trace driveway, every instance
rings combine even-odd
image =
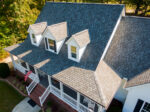
[[[42,109],[36,104],[35,103],[35,102],[28,97],[25,98],[25,99],[20,102],[20,103],[16,105],[12,111],[13,112],[38,112]]]

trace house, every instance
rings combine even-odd
[[[123,110],[125,112],[131,112],[140,108],[139,111],[148,112],[150,100],[148,99],[150,92],[146,88],[150,87],[149,72],[150,63],[148,59],[150,56],[149,48],[150,48],[149,30],[150,26],[150,19],[125,16],[125,9],[124,5],[117,5],[74,3],[56,3],[46,2],[46,3],[34,25],[29,26],[28,30],[29,34],[26,40],[23,43],[4,48],[10,53],[14,67],[18,74],[24,76],[31,71],[31,73],[27,80],[31,83],[26,87],[29,97],[32,99],[43,108],[44,103],[48,96],[53,98],[71,112],[75,111],[84,112],[103,112],[107,110],[113,98],[117,99],[125,104]],[[137,90],[138,94],[134,95]],[[17,60],[13,59],[17,56]]]

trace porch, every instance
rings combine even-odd
[[[102,112],[104,111],[104,107],[96,103],[96,102],[89,98],[78,92],[66,85],[61,82],[60,82],[52,77],[47,75],[43,72],[39,70],[20,59],[14,60],[13,56],[11,55],[12,60],[14,67],[14,68],[18,70],[24,74],[25,74],[29,71],[33,71],[32,72],[29,76],[30,79],[32,79],[32,81],[26,88],[28,94],[30,98],[34,100],[36,103],[42,107],[44,106],[44,102],[47,100],[50,93],[57,97],[59,99],[67,104],[72,108],[77,111],[82,112]]]

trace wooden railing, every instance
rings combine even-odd
[[[42,107],[43,105],[43,104],[46,99],[50,93],[50,86],[47,87],[47,88],[42,95],[42,96],[39,97],[40,103]]]

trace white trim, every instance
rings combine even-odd
[[[116,24],[111,35],[107,44],[101,57],[100,61],[103,60],[103,59],[105,56],[110,45],[113,38],[118,27],[122,17],[123,9]]]
[[[62,82],[60,82],[60,86],[61,98],[63,98],[63,86]]]

